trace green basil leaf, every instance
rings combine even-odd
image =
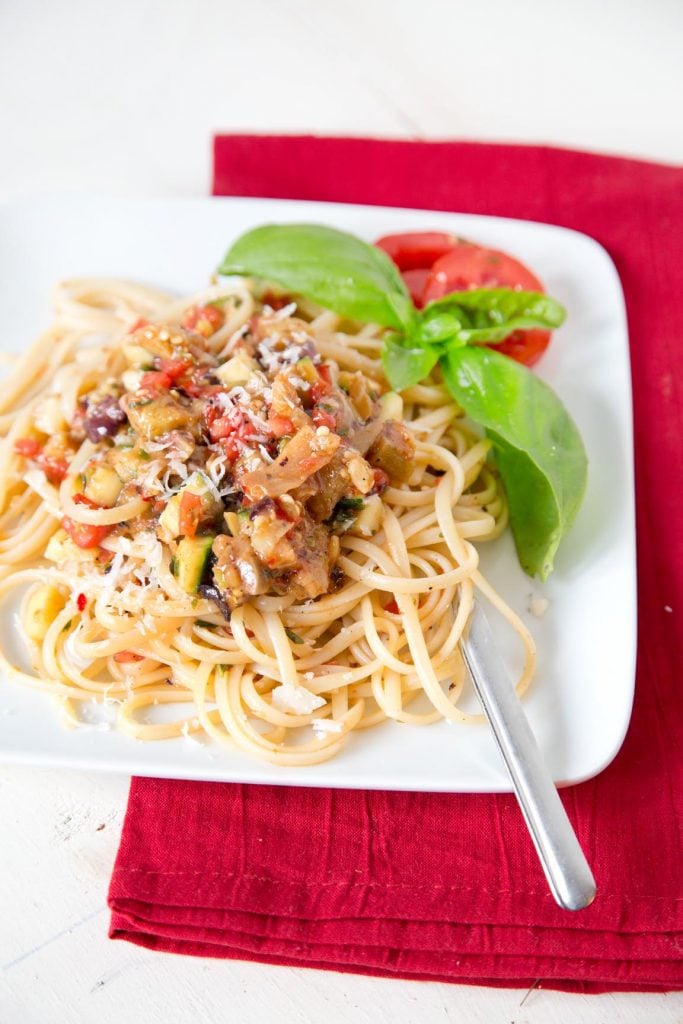
[[[308,297],[323,306],[349,318],[400,329],[408,329],[415,319],[415,311],[398,269],[384,252],[351,235],[326,226],[311,224],[280,224],[262,226],[244,234],[232,245],[219,268],[219,274],[235,274],[256,277],[279,284],[293,293]]]
[[[464,347],[448,351],[440,363],[450,392],[468,415],[485,428],[494,445],[496,460],[508,497],[511,526],[521,566],[528,574],[545,580],[551,571],[559,543],[573,522],[584,495],[587,476],[587,456],[577,428],[562,403],[549,386],[520,364],[488,348]]]
[[[464,325],[462,319],[448,312],[437,312],[429,316],[420,316],[414,328],[410,339],[420,345],[425,344],[434,344],[459,337]]]
[[[482,288],[468,291],[456,292],[429,304],[421,313],[421,321],[449,315],[459,318],[463,326],[457,334],[458,340],[465,344],[501,342],[515,330],[535,328],[555,329],[563,323],[566,314],[564,308],[555,300],[545,294],[505,288]]]
[[[382,361],[385,374],[393,390],[400,391],[410,387],[418,383],[429,374],[438,361],[443,349],[432,345],[423,345],[419,347],[411,347],[409,342],[402,342],[394,336],[385,339],[382,351]]]

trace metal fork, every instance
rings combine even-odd
[[[462,640],[463,656],[508,771],[521,809],[554,898],[566,910],[577,910],[587,907],[596,895],[596,883],[542,756],[493,635],[491,628],[481,607],[475,602],[467,637]]]

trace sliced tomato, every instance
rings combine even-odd
[[[424,304],[436,300],[454,292],[467,290],[472,288],[505,287],[537,292],[544,292],[543,284],[524,264],[505,253],[465,242],[461,242],[434,263],[423,293]],[[533,365],[541,356],[549,344],[551,333],[540,328],[515,332],[501,343],[490,347],[528,366]]]
[[[77,546],[85,549],[88,548],[98,547],[103,539],[114,528],[109,525],[94,525],[76,522],[66,515],[61,520],[62,527]]]
[[[519,261],[504,253],[467,242],[462,241],[434,263],[425,291],[425,301],[432,301],[452,292],[481,287],[509,287],[532,291],[544,291],[543,286],[537,277]]]
[[[456,236],[441,232],[408,232],[384,236],[376,241],[375,245],[383,250],[388,255],[401,271],[406,271],[431,268],[435,261],[442,257],[461,241]]]
[[[180,532],[186,537],[194,537],[200,522],[202,510],[202,500],[198,495],[185,491],[182,496],[179,511],[179,524]]]
[[[400,273],[408,290],[414,305],[418,308],[424,307],[424,291],[431,272],[429,268],[414,268]]]

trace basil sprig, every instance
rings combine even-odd
[[[404,390],[423,380],[439,363],[447,387],[464,412],[483,427],[493,443],[497,464],[508,496],[511,526],[521,566],[529,575],[547,579],[559,544],[574,520],[586,488],[587,460],[580,433],[555,392],[524,366],[498,352],[481,346],[500,343],[515,330],[535,328],[554,329],[561,325],[566,315],[561,305],[547,295],[506,288],[484,288],[450,294],[418,311],[414,306],[399,272],[389,258],[380,250],[347,233],[317,224],[264,225],[241,236],[228,251],[218,271],[223,275],[239,274],[272,282],[351,319],[371,322],[386,328],[382,356],[385,373],[393,389]]]

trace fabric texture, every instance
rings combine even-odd
[[[215,140],[215,193],[311,199],[417,207],[523,218],[575,228],[599,240],[616,263],[625,290],[629,322],[634,399],[639,591],[639,635],[635,707],[627,737],[617,759],[596,778],[563,791],[562,798],[596,876],[600,893],[591,907],[574,915],[558,909],[551,896],[512,795],[453,795],[326,790],[134,779],[109,895],[112,910],[111,935],[161,950],[410,978],[584,991],[677,989],[681,987],[683,706],[680,695],[683,528],[680,497],[683,490],[683,293],[677,277],[683,262],[683,169],[544,147],[304,137],[222,136]]]

